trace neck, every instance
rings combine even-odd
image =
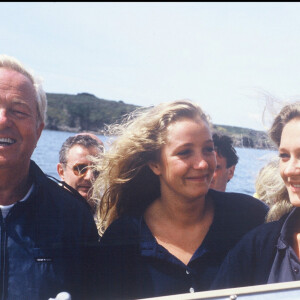
[[[168,201],[163,198],[159,198],[152,203],[146,211],[145,216],[147,219],[147,214],[151,214],[152,216],[156,216],[162,220],[173,223],[175,225],[182,227],[194,226],[196,224],[202,222],[205,217],[213,208],[213,203],[203,196],[202,198],[194,201],[189,202],[172,200]]]
[[[0,205],[9,205],[14,203],[20,200],[25,196],[29,189],[32,183],[32,181],[29,176],[29,165],[27,170],[21,170],[17,168],[16,171],[9,169],[0,169]]]

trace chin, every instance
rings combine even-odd
[[[289,195],[290,200],[291,204],[295,207],[300,207],[300,195],[296,194],[292,194],[294,195]]]
[[[192,193],[188,195],[190,196],[187,198],[196,199],[200,198],[205,197],[208,192],[208,189],[204,190],[200,192],[195,194]]]
[[[87,193],[85,193],[79,192],[79,193],[83,198],[87,199]]]

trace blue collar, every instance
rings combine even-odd
[[[295,222],[300,216],[300,208],[295,207],[292,210],[288,215],[285,220],[282,227],[278,241],[277,248],[280,249],[286,249],[291,243],[292,236],[294,231],[295,223]]]
[[[222,220],[227,217],[224,215],[223,208],[225,205],[223,200],[218,197],[214,197],[214,191],[210,190],[208,194],[214,203],[214,209],[215,209],[213,221],[207,234],[202,243],[199,247],[195,252],[190,261],[189,264],[201,257],[208,252],[212,252],[217,255],[218,252],[222,253],[224,250],[223,245],[219,245],[223,240],[227,238],[222,230],[223,225],[226,220]],[[183,265],[183,263],[165,249],[165,248],[158,244],[155,238],[152,234],[142,215],[138,221],[138,227],[140,239],[139,246],[140,248],[141,256],[150,257],[160,258],[164,260],[170,260],[174,263]],[[221,237],[220,232],[223,232],[222,236]]]

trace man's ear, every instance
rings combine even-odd
[[[41,122],[37,129],[37,139],[38,141],[40,137],[43,129],[44,129],[45,125],[45,123],[43,122]]]
[[[228,176],[227,180],[230,181],[234,175],[235,169],[235,165],[232,166],[228,168]]]
[[[161,174],[160,165],[158,162],[149,162],[148,165],[149,167],[155,175],[159,176]]]
[[[61,163],[58,163],[57,166],[57,170],[59,177],[60,175],[61,180],[65,181],[64,180],[64,169]]]

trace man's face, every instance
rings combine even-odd
[[[234,174],[235,166],[232,166],[228,168],[226,167],[227,163],[227,161],[225,157],[220,156],[216,153],[217,166],[216,167],[210,187],[211,188],[216,190],[225,192],[228,181],[232,178]]]
[[[60,177],[64,181],[79,192],[87,201],[90,197],[93,177],[93,175],[91,168],[86,168],[87,172],[82,176],[78,176],[74,174],[73,169],[74,165],[83,164],[90,165],[91,163],[87,156],[95,156],[99,154],[99,150],[95,147],[87,148],[81,145],[73,145],[69,150],[67,154],[67,162],[66,166],[59,163],[57,166],[57,170]]]
[[[38,124],[37,104],[36,95],[33,85],[27,77],[16,71],[5,68],[0,68],[0,169],[5,168],[14,168],[19,171],[28,169],[30,161],[30,158],[35,148],[45,123]]]

